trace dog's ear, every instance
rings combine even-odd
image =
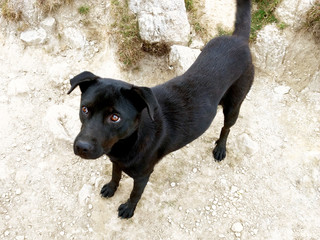
[[[80,73],[70,80],[71,87],[67,94],[70,94],[79,84],[80,89],[82,93],[97,79],[99,78],[99,77],[90,72],[86,71]]]
[[[123,94],[129,98],[139,111],[141,111],[145,108],[147,108],[148,112],[149,115],[152,121],[154,121],[154,113],[155,111],[158,107],[158,102],[151,89],[147,87],[144,87],[132,86],[131,89],[122,89]]]

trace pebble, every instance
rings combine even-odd
[[[175,187],[176,185],[176,183],[175,182],[171,182],[170,186],[171,184],[171,187]]]
[[[87,199],[89,199],[91,195],[92,191],[92,186],[88,184],[84,184],[82,188],[81,189],[78,194],[78,198],[80,205],[85,206]]]
[[[195,173],[199,170],[197,168],[193,168],[193,173]]]
[[[22,191],[21,190],[19,187],[16,191],[16,194],[19,195],[20,195]]]
[[[283,86],[278,86],[274,88],[274,92],[281,95],[288,94],[290,90],[290,87],[286,86],[285,86],[281,85]]]
[[[243,227],[241,223],[240,222],[236,222],[232,225],[231,229],[233,232],[237,232],[238,233],[243,231]]]

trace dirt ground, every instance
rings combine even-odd
[[[226,159],[219,164],[214,161],[211,153],[223,122],[221,108],[212,125],[204,135],[189,145],[167,156],[157,165],[132,219],[122,220],[117,217],[117,207],[129,197],[133,180],[124,175],[119,188],[112,199],[102,199],[99,194],[101,188],[111,177],[111,163],[106,157],[92,161],[80,159],[73,154],[72,144],[80,126],[78,115],[80,90],[68,95],[69,78],[87,69],[101,76],[119,78],[138,85],[153,86],[175,76],[174,71],[169,69],[166,59],[148,56],[142,60],[139,70],[128,72],[121,71],[115,54],[116,49],[112,40],[107,36],[98,43],[89,44],[85,49],[63,48],[54,41],[42,46],[25,46],[12,25],[1,19],[0,26],[0,138],[0,239],[187,239],[320,239],[320,71],[319,48],[309,35],[289,28],[282,33],[272,26],[263,30],[255,43],[251,45],[256,65],[256,77],[252,89],[244,103],[238,121],[231,131],[227,146],[228,150]]]

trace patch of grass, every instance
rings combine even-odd
[[[280,30],[284,30],[288,25],[286,23],[282,22],[278,23],[277,25]]]
[[[83,6],[82,6],[78,8],[78,12],[82,15],[87,15],[89,13],[90,9],[90,7],[85,5]]]
[[[257,9],[252,12],[251,30],[250,37],[250,41],[254,41],[256,39],[258,31],[262,29],[262,27],[268,24],[274,23],[278,23],[278,21],[274,14],[274,12],[281,0],[253,0],[253,3],[257,5],[256,6]]]
[[[320,1],[316,1],[312,8],[307,12],[306,23],[305,23],[307,30],[311,32],[315,38],[316,42],[320,42]]]
[[[73,3],[73,0],[37,0],[37,4],[39,8],[40,8],[46,13],[50,13],[55,11],[60,7],[63,5],[65,5]]]
[[[152,55],[159,56],[163,56],[169,53],[170,51],[170,47],[165,43],[148,43],[144,42],[142,46],[142,50],[151,54]]]
[[[232,35],[233,30],[226,30],[220,25],[217,27],[218,31],[218,36]]]
[[[18,21],[22,20],[22,11],[18,9],[16,9],[12,3],[8,0],[1,1],[1,5],[2,15],[6,20],[18,22]]]
[[[189,21],[195,32],[206,42],[209,40],[209,36],[207,29],[203,27],[201,23],[199,22],[200,16],[199,10],[197,9],[201,9],[196,5],[200,5],[199,0],[184,0],[185,2],[185,6],[188,13],[188,15]]]
[[[129,68],[135,66],[138,62],[143,56],[143,51],[141,50],[143,42],[141,38],[140,39],[138,24],[136,16],[130,12],[128,5],[128,0],[112,0],[111,5],[112,9],[111,12],[113,16],[114,22],[111,26],[114,28],[114,33],[117,37],[119,60],[124,64],[124,68]]]

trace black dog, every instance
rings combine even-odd
[[[79,84],[82,94],[81,99],[80,118],[82,125],[81,131],[74,141],[74,153],[85,159],[95,159],[105,154],[109,157],[113,164],[112,177],[111,181],[102,188],[101,193],[102,197],[112,197],[118,187],[122,171],[134,179],[134,186],[128,201],[119,207],[118,214],[120,218],[131,218],[133,214],[156,163],[167,154],[184,146],[203,134],[210,125],[216,114],[218,104],[222,105],[225,119],[220,136],[213,151],[214,158],[219,162],[226,157],[226,143],[230,128],[236,122],[242,102],[245,98],[252,84],[254,76],[254,67],[252,63],[248,42],[250,31],[250,0],[237,0],[237,8],[235,29],[232,36],[225,36],[212,39],[205,47],[193,65],[189,68],[187,72],[163,84],[151,88],[134,86],[122,81],[98,77],[89,72],[84,72],[71,79],[71,88],[68,93],[69,95]]]

